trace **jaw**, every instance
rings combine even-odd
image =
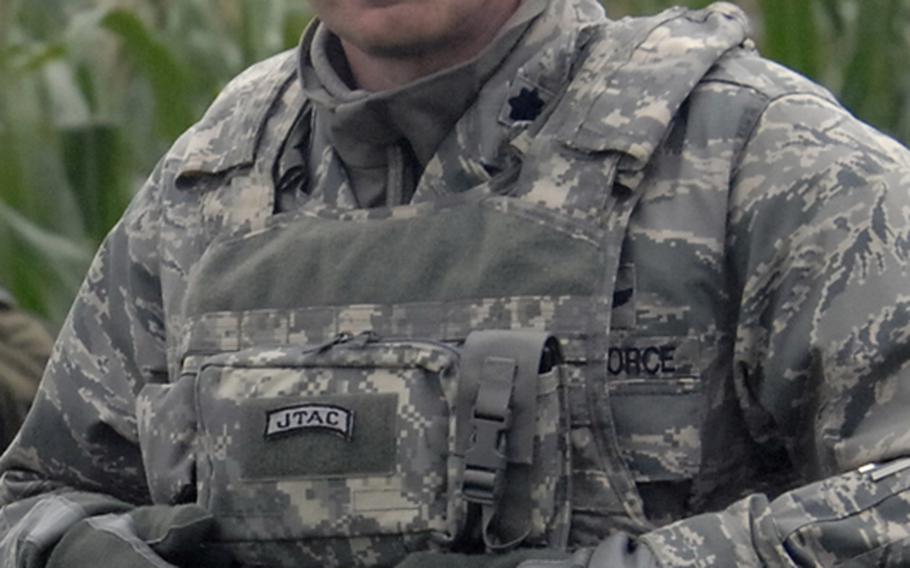
[[[356,80],[360,86],[369,90],[377,90],[372,77],[378,75],[385,87],[403,84],[471,59],[489,44],[520,3],[520,0],[480,0],[482,8],[476,8],[472,0],[356,0],[365,4],[366,8],[339,10],[334,21],[322,20],[340,38]],[[490,6],[498,7],[497,11],[491,11]]]

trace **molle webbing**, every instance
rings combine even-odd
[[[215,244],[197,268],[185,301],[190,315],[261,308],[288,309],[311,306],[429,302],[536,295],[590,296],[596,293],[591,284],[599,282],[600,247],[567,231],[554,231],[539,220],[529,219],[485,206],[443,208],[434,214],[409,218],[350,221],[316,218],[301,218],[246,237]]]
[[[566,361],[581,364],[587,360],[585,340],[578,326],[595,310],[600,309],[601,298],[524,296],[438,303],[406,303],[402,304],[313,307],[285,310],[266,309],[237,312],[221,312],[200,315],[189,319],[181,352],[184,356],[234,351],[259,345],[305,345],[320,344],[330,340],[342,332],[360,333],[368,330],[385,337],[419,337],[445,341],[460,342],[475,330],[535,328],[542,325],[559,338]]]

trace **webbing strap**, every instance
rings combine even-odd
[[[462,365],[456,409],[456,454],[464,459],[464,471],[461,483],[461,495],[468,503],[481,508],[483,541],[489,549],[500,550],[517,546],[529,534],[532,501],[530,467],[534,459],[534,440],[536,429],[538,374],[561,361],[558,342],[546,332],[525,330],[515,331],[494,330],[471,332],[466,340],[462,355]]]
[[[513,359],[496,357],[487,357],[482,363],[478,388],[471,420],[472,438],[465,454],[465,468],[463,482],[463,494],[469,502],[485,505],[494,505],[499,499],[502,489],[503,474],[506,467],[506,435],[512,425],[511,414],[511,401],[518,363]]]

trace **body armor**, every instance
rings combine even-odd
[[[152,417],[174,412],[175,399],[196,399],[175,431],[198,430],[193,455],[156,455],[155,432],[143,432],[146,468],[152,473],[161,461],[186,463],[178,477],[159,481],[157,500],[191,492],[194,478],[198,501],[221,518],[222,543],[246,563],[274,566],[392,565],[410,551],[429,547],[499,549],[520,545],[567,548],[619,528],[641,533],[649,524],[621,447],[610,396],[611,319],[617,299],[621,249],[642,177],[622,171],[622,154],[587,146],[592,134],[584,112],[600,112],[586,82],[591,75],[615,72],[624,43],[591,41],[575,81],[510,143],[510,166],[480,185],[401,207],[347,210],[316,202],[220,232],[205,249],[189,277],[183,306],[186,328],[177,383],[145,386],[140,404]],[[534,381],[503,386],[490,377],[515,375],[508,362],[519,359],[495,346],[533,332],[559,339],[562,362],[537,373],[546,340],[533,340],[524,370],[534,366]],[[269,167],[278,156],[263,153],[245,178],[234,177],[231,185],[267,194],[273,186]],[[670,399],[670,420],[693,409],[701,396],[697,378],[670,384],[684,394]],[[618,29],[635,45],[673,17]],[[669,366],[671,354],[657,347],[643,351],[641,367]],[[628,400],[647,392],[649,385],[633,380],[617,389]],[[293,81],[281,97],[298,101]],[[490,371],[499,361],[506,371]],[[508,462],[496,467],[496,454]]]

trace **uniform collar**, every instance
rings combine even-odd
[[[386,155],[384,148],[403,139],[409,143],[420,166],[425,166],[441,142],[475,99],[478,92],[518,42],[532,20],[541,14],[547,6],[547,0],[526,0],[487,48],[470,61],[425,77],[394,90],[375,93],[349,87],[343,77],[347,75],[338,41],[319,21],[312,25],[304,37],[300,51],[300,74],[307,97],[313,102],[318,120],[324,121],[330,144],[335,148],[344,163],[357,167],[375,167],[384,164]]]
[[[625,154],[624,169],[640,171],[662,141],[674,116],[698,83],[726,52],[749,45],[746,16],[737,8],[722,3],[705,10],[690,12],[675,10],[650,18],[603,22],[599,5],[592,0],[527,0],[522,7],[549,6],[506,60],[494,66],[479,99],[456,123],[441,144],[452,147],[438,151],[426,166],[434,175],[425,177],[428,196],[443,187],[460,188],[464,183],[454,183],[447,171],[471,172],[471,178],[480,178],[504,137],[514,134],[515,125],[506,111],[497,120],[506,128],[504,134],[485,122],[490,117],[489,108],[513,99],[526,85],[546,96],[567,80],[566,70],[574,65],[576,43],[565,37],[577,32],[572,26],[600,27],[602,35],[588,68],[592,69],[591,78],[577,77],[569,94],[575,106],[564,118],[557,135],[567,145],[589,152],[619,152]],[[176,161],[178,176],[217,173],[254,162],[263,129],[279,95],[295,78],[294,67],[299,67],[309,97],[324,108],[334,99],[318,81],[311,86],[302,63],[307,58],[318,23],[309,29],[295,57],[288,52],[258,65],[236,79],[222,93],[200,122],[179,141],[167,159]],[[478,62],[471,62],[424,79],[383,97],[391,97],[447,77]],[[441,154],[452,154],[455,164],[438,163]],[[296,111],[288,116],[286,134],[297,115]],[[510,84],[501,93],[496,89],[504,81]],[[360,104],[375,95],[365,94]],[[298,104],[306,104],[302,94]]]

